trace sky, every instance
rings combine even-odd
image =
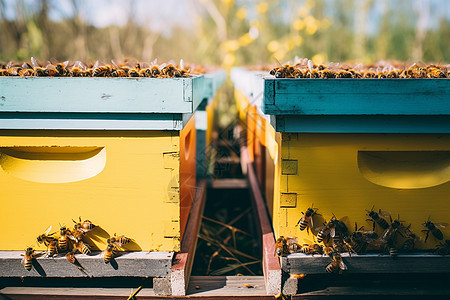
[[[203,12],[199,7],[198,2],[210,0],[112,0],[77,0],[80,7],[80,16],[93,25],[99,27],[106,27],[110,25],[116,25],[121,26],[126,24],[131,13],[134,21],[147,27],[156,32],[160,32],[165,35],[170,35],[171,29],[175,26],[193,27],[196,19]],[[375,0],[372,14],[368,16],[368,25],[367,29],[370,33],[375,31],[380,24],[380,18],[385,5],[395,6],[398,10],[411,8],[416,12],[429,8],[431,17],[426,20],[417,20],[421,25],[431,28],[438,26],[439,19],[444,16],[450,21],[450,0]],[[73,15],[72,0],[50,0],[51,5],[50,16],[55,21]],[[3,0],[6,5],[6,15],[9,19],[15,17],[14,7],[18,1],[23,1],[29,10],[37,9],[39,1],[35,0]],[[250,0],[234,0],[239,4],[250,6],[262,1]],[[332,17],[332,5],[328,5],[329,10],[325,13]],[[286,15],[289,16],[293,10],[286,5]],[[325,0],[327,5],[336,0]],[[306,0],[298,0],[293,3],[302,3]],[[410,18],[416,18],[413,14]]]

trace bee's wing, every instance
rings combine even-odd
[[[34,57],[31,57],[31,63],[34,69],[35,68],[40,67],[39,63],[37,61]]]
[[[333,237],[335,236],[335,228],[334,227],[330,229],[330,236]]]
[[[434,223],[435,225],[439,227],[444,228],[448,226],[448,223]]]
[[[298,241],[299,240],[295,237],[287,237],[287,243],[288,245],[297,243]]]
[[[379,215],[386,218],[390,216],[391,216],[390,212],[386,211],[379,211]]]
[[[45,235],[49,235],[48,234],[51,230],[52,229],[52,225],[50,225],[44,232]]]
[[[308,223],[310,228],[312,229],[314,227],[313,224],[313,218],[312,217],[310,218]]]
[[[345,263],[341,260],[339,264],[340,269],[343,270],[347,270],[347,267]]]
[[[307,65],[310,72],[312,72],[313,66],[314,68],[314,63],[310,60],[308,60]]]

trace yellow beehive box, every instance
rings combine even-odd
[[[450,135],[446,134],[343,134],[283,133],[281,144],[281,168],[275,179],[280,182],[280,189],[275,192],[274,212],[273,217],[275,231],[277,236],[291,236],[298,237],[300,243],[307,240],[312,241],[313,237],[305,231],[300,231],[296,224],[308,207],[314,206],[322,216],[315,219],[314,227],[323,226],[317,221],[329,220],[334,213],[338,219],[346,216],[345,221],[350,230],[354,230],[355,222],[367,230],[372,230],[372,225],[367,220],[367,211],[374,207],[389,212],[393,219],[400,218],[405,226],[411,225],[411,231],[420,237],[415,246],[420,249],[431,249],[439,242],[431,235],[424,244],[425,233],[420,232],[426,228],[422,225],[430,215],[431,220],[438,223],[449,222],[450,210]],[[450,239],[450,228],[441,228],[445,238]],[[379,234],[383,233],[377,228]]]
[[[88,219],[100,227],[91,237],[93,246],[103,249],[107,238],[115,233],[132,238],[134,242],[127,250],[137,250],[178,251],[180,244],[180,209],[184,218],[181,223],[185,224],[195,186],[195,164],[193,171],[186,167],[187,160],[195,161],[195,129],[192,118],[183,131],[30,131],[0,131],[0,197],[1,201],[0,220],[0,250],[21,250],[30,245],[38,246],[35,238],[50,225],[54,226],[52,231],[58,231],[60,225],[73,226],[73,219]],[[191,189],[185,188],[184,194],[180,197],[180,176],[182,181],[191,183]]]

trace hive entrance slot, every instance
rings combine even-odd
[[[410,189],[427,188],[446,183],[450,180],[450,151],[358,151],[358,165],[360,173],[369,181],[378,185],[392,188],[405,189]]]
[[[28,147],[22,146],[20,147],[4,147],[0,148],[0,165],[4,172],[24,180],[42,183],[65,183],[79,181],[93,177],[100,173],[104,168],[106,163],[106,149],[102,147],[95,147],[57,146],[53,147],[47,146],[32,146]]]

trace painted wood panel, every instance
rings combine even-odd
[[[204,98],[209,96],[208,90],[204,88],[205,82],[203,75],[189,78],[167,78],[163,79],[153,78],[36,78],[27,78],[5,77],[0,78],[0,112],[77,112],[140,113],[192,113]]]
[[[263,113],[278,115],[374,115],[378,114],[389,115],[450,115],[450,79],[444,79],[330,79],[326,80],[310,79],[281,79],[265,78],[264,88]]]
[[[0,227],[5,229],[0,232],[0,250],[23,250],[30,245],[36,245],[36,237],[51,224],[56,231],[61,223],[72,227],[72,219],[85,218],[100,226],[90,237],[94,249],[103,250],[108,237],[115,233],[125,235],[135,240],[128,250],[137,251],[141,250],[176,251],[180,247],[179,160],[180,133],[171,131],[123,132],[83,132],[15,131],[7,132],[3,130],[0,134],[0,205]],[[60,176],[79,170],[71,157],[84,150],[88,151],[92,147],[105,149],[106,159],[104,167],[96,176],[79,178],[63,183],[57,183]],[[23,158],[14,165],[3,165],[11,161],[4,159],[3,150],[13,148],[28,155],[30,159]],[[37,179],[45,177],[45,183],[40,180],[25,180],[21,175],[25,169]],[[85,168],[90,168],[88,160]],[[42,159],[35,160],[38,154]]]

